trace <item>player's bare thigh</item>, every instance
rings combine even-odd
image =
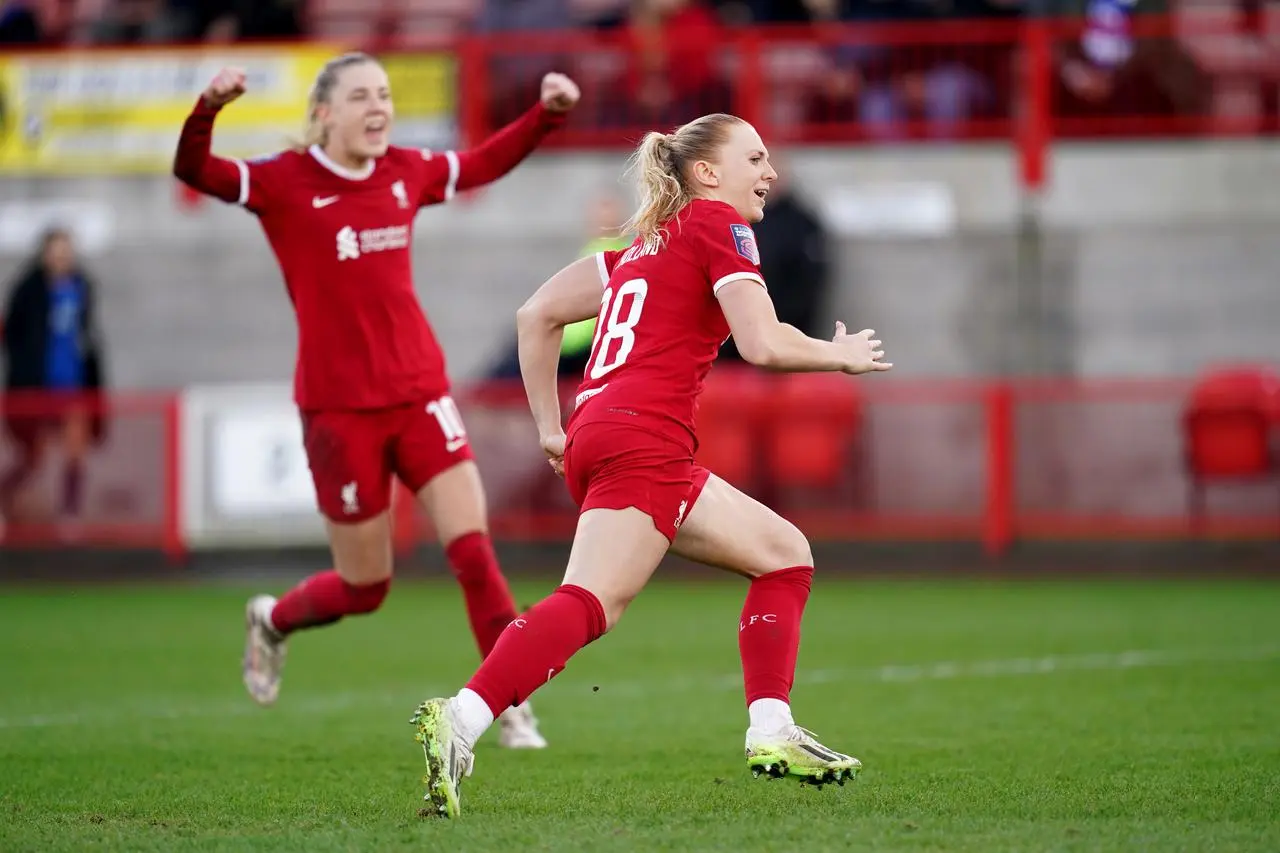
[[[581,587],[593,593],[601,603],[605,613],[607,630],[616,625],[626,608],[645,586],[670,546],[667,538],[656,529],[649,515],[633,506],[623,509],[594,508],[583,512],[579,518],[563,583]]]
[[[417,493],[418,499],[426,511],[441,543],[447,544],[464,535],[474,532],[488,532],[486,498],[478,468],[473,460],[467,459],[452,466],[433,477]]]
[[[670,549],[685,558],[751,578],[789,567],[814,565],[807,537],[797,527],[774,511],[712,474],[678,531]]]
[[[351,523],[338,523],[326,517],[325,521],[335,570],[348,584],[362,586],[389,580],[393,573],[393,554],[390,515],[386,510],[377,515],[362,521]]]

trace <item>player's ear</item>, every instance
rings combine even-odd
[[[698,183],[710,187],[718,187],[720,182],[714,167],[708,161],[702,160],[694,162],[692,171],[695,179]]]

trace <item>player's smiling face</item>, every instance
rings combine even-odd
[[[700,195],[730,204],[748,222],[759,222],[763,217],[767,194],[777,175],[770,163],[767,149],[754,127],[745,122],[736,122],[729,127],[725,140],[719,149],[717,162],[700,162],[694,165],[694,179],[702,188]]]
[[[340,74],[325,110],[320,116],[328,128],[328,144],[325,151],[339,162],[359,166],[368,160],[385,154],[389,144],[389,137],[394,111],[388,78],[384,69],[376,63],[368,62],[346,68]]]

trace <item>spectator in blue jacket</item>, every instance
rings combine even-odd
[[[64,459],[61,512],[72,519],[80,512],[85,458],[91,445],[103,439],[105,423],[101,396],[104,385],[103,354],[96,323],[95,286],[79,265],[70,232],[54,227],[43,235],[38,253],[10,293],[2,318],[6,402],[4,424],[16,451],[10,467],[0,477],[0,514],[11,515],[14,497],[36,471],[49,448],[60,447]]]

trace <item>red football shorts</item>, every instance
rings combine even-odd
[[[582,512],[592,509],[622,509],[634,507],[649,515],[656,529],[670,541],[674,539],[681,523],[692,509],[709,476],[709,471],[696,463],[687,449],[674,441],[642,428],[610,422],[596,422],[582,425],[569,436],[564,458],[564,474],[571,496]]]
[[[427,402],[372,410],[327,410],[302,412],[304,444],[322,515],[337,523],[354,523],[371,518],[389,509],[393,474],[415,494],[434,477],[461,462],[474,459],[461,418],[453,399],[447,395]]]

